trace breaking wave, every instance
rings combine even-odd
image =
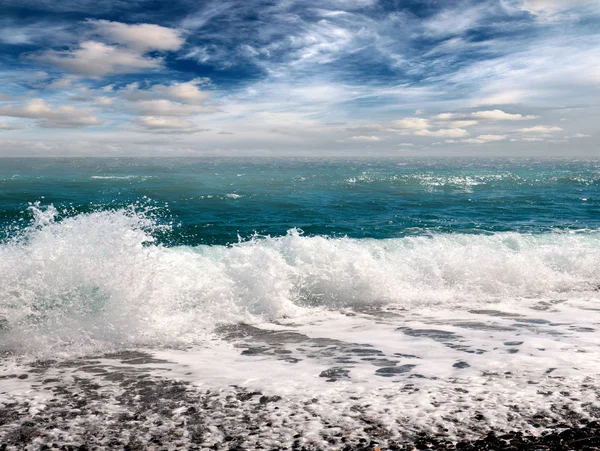
[[[160,227],[151,212],[138,206],[61,217],[54,207],[30,206],[35,221],[16,236],[0,244],[0,350],[35,355],[82,354],[133,346],[181,346],[204,342],[218,324],[299,318],[326,310],[333,311],[349,307],[393,304],[409,309],[439,305],[460,307],[514,298],[514,302],[527,297],[561,298],[586,295],[600,286],[600,232],[529,234],[507,233],[488,235],[447,234],[379,240],[306,236],[294,228],[282,237],[257,237],[228,246],[167,247],[154,241],[153,235]]]

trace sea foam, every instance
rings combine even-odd
[[[276,321],[334,312],[350,307],[392,304],[409,310],[424,307],[462,308],[512,299],[517,303],[531,297],[556,299],[586,297],[600,286],[600,232],[528,234],[508,233],[485,235],[446,234],[378,240],[306,236],[294,228],[282,237],[257,237],[228,246],[167,247],[156,242],[153,235],[160,227],[148,210],[138,206],[73,215],[60,214],[54,207],[31,206],[34,222],[15,237],[0,244],[0,350],[41,356],[82,354],[134,346],[182,346],[206,342],[217,325],[243,322]]]

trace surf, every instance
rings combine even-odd
[[[593,295],[600,285],[600,231],[591,231],[526,234],[507,232],[483,235],[445,234],[385,239],[361,239],[304,235],[300,229],[290,229],[285,236],[252,236],[226,246],[164,246],[154,236],[175,225],[160,220],[155,210],[141,204],[76,214],[37,204],[29,206],[32,222],[0,245],[0,348],[5,351],[34,355],[79,354],[138,346],[181,346],[206,342],[219,325],[279,321],[341,311],[350,308],[393,306],[409,310],[424,308],[472,308],[509,299],[518,304],[530,298],[577,298]]]

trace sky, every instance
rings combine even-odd
[[[444,156],[600,156],[600,0],[64,0],[1,0],[0,5],[0,156]]]

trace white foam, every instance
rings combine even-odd
[[[192,382],[201,389],[225,389],[234,386],[282,396],[285,402],[279,406],[284,416],[302,411],[308,403],[319,418],[295,419],[298,430],[309,436],[310,421],[316,421],[320,431],[330,423],[352,430],[360,430],[357,418],[370,418],[387,427],[393,433],[417,432],[444,433],[455,439],[465,433],[476,436],[492,428],[500,431],[514,429],[530,430],[539,415],[546,424],[565,421],[565,409],[584,418],[593,417],[593,394],[598,384],[600,339],[586,328],[598,328],[598,317],[565,302],[545,311],[513,305],[508,301],[495,305],[506,313],[503,317],[444,308],[412,310],[355,311],[352,316],[336,315],[291,326],[286,331],[305,335],[305,339],[274,344],[301,361],[291,363],[277,359],[281,354],[265,352],[254,355],[240,355],[240,348],[273,344],[259,334],[254,338],[243,337],[233,346],[219,342],[211,349],[159,352],[158,356],[178,363],[172,375]],[[346,369],[350,376],[331,383],[319,374],[333,367]],[[415,365],[411,370],[388,378],[376,374],[380,367],[399,367],[405,365]],[[455,336],[442,340],[411,332],[445,331]],[[356,350],[373,350],[373,355],[361,355]],[[280,330],[270,324],[262,324],[260,328]],[[484,421],[477,420],[475,415],[483,415]],[[311,405],[311,397],[319,401]],[[327,342],[310,341],[331,339]]]
[[[126,180],[135,179],[139,178],[144,180],[150,178],[151,178],[151,176],[129,175],[126,175],[122,176],[91,176],[90,179],[101,180]]]
[[[531,302],[527,298],[572,299],[594,296],[600,281],[600,232],[568,234],[556,233],[533,235],[502,233],[491,235],[441,235],[384,240],[308,237],[293,229],[284,237],[254,239],[231,246],[165,247],[155,243],[152,234],[157,226],[148,212],[135,207],[112,211],[101,211],[58,219],[56,208],[31,206],[36,221],[20,237],[0,245],[0,345],[2,349],[40,355],[85,353],[130,346],[179,346],[206,341],[217,324],[314,318],[348,307],[392,305],[410,310],[428,308],[464,308],[507,300],[515,304]]]

